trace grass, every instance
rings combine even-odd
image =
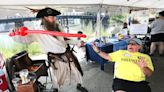
[[[29,55],[36,55],[40,53],[41,53],[41,49],[38,43],[33,43],[29,45],[25,44],[15,43],[11,46],[10,47],[6,47],[2,44],[0,44],[1,48],[0,47],[0,52],[3,53],[3,54],[5,58],[9,58],[15,54],[24,50],[28,51],[29,53]]]

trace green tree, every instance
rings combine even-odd
[[[110,21],[110,23],[118,23],[119,24],[124,22],[126,18],[126,15],[124,14],[121,15],[111,16]]]

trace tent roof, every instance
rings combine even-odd
[[[67,12],[74,12],[72,11],[79,12],[98,12],[100,9],[101,6],[101,12],[106,13],[108,13],[108,15],[115,15],[120,14],[124,12],[129,12],[130,9],[139,10],[145,10],[149,8],[156,12],[158,12],[162,10],[164,10],[164,0],[0,0],[0,13],[1,11],[0,19],[6,18],[14,16],[17,16],[18,14],[22,16],[34,16],[34,14],[32,13],[30,13],[29,9],[25,8],[26,7],[32,8],[35,9],[41,9],[46,7],[46,6],[57,9],[58,10],[62,12],[62,14],[67,14]]]
[[[151,8],[160,8],[164,9],[164,0],[7,0],[3,1],[5,0],[0,0],[1,4],[0,2],[0,7],[13,6],[38,6],[36,7],[41,6],[45,6],[49,5],[54,6],[77,6],[75,7],[83,5],[87,6],[88,4],[88,6],[93,5],[100,5],[98,4],[107,5],[123,6],[134,7]]]

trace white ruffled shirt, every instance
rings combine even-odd
[[[43,53],[53,52],[54,53],[64,53],[66,51],[67,45],[68,44],[74,44],[78,43],[78,42],[77,38],[66,41],[65,42],[64,37],[61,36],[59,37],[60,36],[56,37],[56,38],[50,35],[46,34],[30,34],[26,36],[21,36],[17,35],[13,37],[14,40],[18,42],[29,44],[36,41],[37,43],[38,41],[42,49]]]

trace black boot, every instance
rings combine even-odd
[[[81,91],[82,92],[88,92],[88,90],[86,88],[82,87],[80,83],[77,84],[77,89]]]
[[[58,92],[58,89],[57,88],[53,88],[52,92]]]
[[[44,92],[42,91],[46,88],[41,82],[37,81],[36,80],[36,84],[38,88],[38,90],[40,90],[42,92]]]

